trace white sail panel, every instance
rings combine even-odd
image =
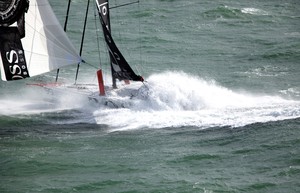
[[[29,75],[33,76],[48,72],[55,69],[65,66],[81,62],[81,58],[63,30],[60,24],[52,10],[48,0],[30,0],[30,3],[28,11],[25,15],[25,37],[21,40],[24,48],[26,61],[28,68]]]

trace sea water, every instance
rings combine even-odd
[[[300,3],[294,0],[282,1],[277,0],[269,1],[200,1],[152,0],[133,5],[111,9],[112,34],[121,51],[137,73],[143,75],[146,80],[145,84],[137,83],[140,88],[134,97],[125,96],[117,92],[107,98],[113,103],[121,102],[122,106],[104,105],[88,100],[83,96],[72,93],[56,93],[27,85],[27,83],[54,81],[55,73],[48,73],[28,80],[0,83],[0,192],[186,192],[300,192],[300,139],[300,75]],[[90,5],[88,25],[82,56],[88,64],[81,64],[78,83],[96,83],[96,70],[100,64],[105,73],[105,82],[110,84],[108,57],[98,20],[95,20],[94,1]],[[74,44],[79,50],[85,13],[86,1],[72,0],[67,33]],[[50,3],[60,22],[64,23],[67,1],[50,0]],[[76,70],[75,66],[61,69],[59,81],[73,83]],[[128,2],[111,0],[111,6],[119,5]]]

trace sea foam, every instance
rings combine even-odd
[[[180,72],[166,72],[159,74],[153,75],[149,77],[145,86],[141,88],[135,97],[126,99],[121,102],[127,103],[123,108],[107,108],[96,110],[94,112],[95,119],[98,124],[107,124],[114,130],[123,130],[145,128],[182,127],[189,126],[203,128],[219,126],[226,126],[237,127],[259,122],[275,121],[300,117],[300,101],[287,100],[277,96],[257,96],[250,94],[240,93],[221,86],[213,81],[207,81],[195,76]],[[115,95],[112,100],[116,99]],[[120,98],[116,101],[120,102]]]

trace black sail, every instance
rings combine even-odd
[[[135,74],[135,73],[130,66],[116,45],[111,35],[110,31],[109,10],[108,0],[96,0],[96,5],[97,3],[98,10],[103,31],[105,40],[107,45],[110,57],[111,63],[112,74],[113,78],[115,78],[121,80],[143,81],[143,78],[140,76]]]

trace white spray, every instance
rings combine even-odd
[[[142,88],[134,99],[125,99],[128,103],[125,108],[110,108],[95,110],[94,115],[97,123],[102,124],[107,124],[115,130],[123,130],[143,128],[154,128],[177,127],[190,126],[204,128],[219,126],[229,126],[236,127],[259,122],[264,122],[296,118],[300,116],[300,101],[286,100],[277,96],[252,96],[249,94],[241,94],[218,85],[212,81],[206,81],[201,79],[184,73],[172,72],[167,72],[149,77],[146,87]]]

